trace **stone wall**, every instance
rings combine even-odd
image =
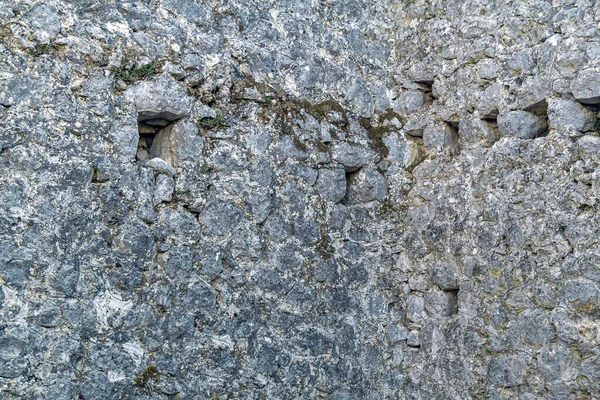
[[[1,0],[0,5],[0,399],[592,399],[600,397],[600,121],[600,5],[594,0],[447,1],[349,0],[218,1],[194,0]]]

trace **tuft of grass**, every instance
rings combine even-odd
[[[33,48],[29,49],[28,53],[32,56],[36,57],[45,54],[49,53],[52,47],[52,44],[38,44],[33,47]]]
[[[200,168],[200,172],[205,173],[209,171],[210,170],[210,166],[208,164],[204,163],[203,163]]]
[[[198,123],[200,126],[206,129],[211,129],[220,127],[225,125],[223,115],[218,114],[216,118],[206,117],[202,118]]]
[[[272,105],[273,103],[273,97],[271,96],[266,96],[265,101],[263,103],[259,103],[259,106],[262,107],[268,107]]]
[[[136,81],[145,79],[155,74],[156,72],[156,66],[154,62],[151,62],[140,67],[134,66],[130,68],[114,67],[111,68],[116,80],[122,80],[128,84],[132,83]]]

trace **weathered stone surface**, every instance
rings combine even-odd
[[[499,107],[502,101],[502,97],[503,91],[500,83],[496,83],[491,85],[484,91],[479,100],[478,107],[480,116],[485,119],[492,118],[497,118],[499,111]]]
[[[344,1],[213,2],[176,0],[146,1],[3,0],[0,9],[0,398],[39,399],[413,399],[600,399],[598,316],[600,312],[600,217],[598,213],[600,174],[597,77],[600,58],[598,2],[517,0],[512,2]]]
[[[446,123],[437,125],[429,126],[423,130],[423,144],[428,151],[439,152],[446,151],[452,154],[459,152],[459,137],[458,130]]]
[[[338,202],[344,198],[346,194],[346,174],[344,169],[338,169],[320,169],[316,184],[316,187],[318,191],[327,201]]]
[[[520,385],[522,381],[523,361],[517,357],[499,357],[491,360],[489,366],[487,375],[490,383],[502,387],[512,387]]]
[[[144,166],[152,169],[158,173],[167,174],[165,175],[174,176],[176,173],[175,169],[167,162],[160,158],[154,158],[147,161]]]
[[[596,69],[591,68],[579,72],[576,79],[572,83],[570,88],[576,100],[584,104],[600,104],[600,72]]]
[[[351,175],[348,182],[348,198],[350,202],[361,202],[363,203],[375,200],[382,200],[386,197],[388,189],[388,184],[386,179],[375,168],[369,167],[364,167],[357,172]]]
[[[597,117],[595,113],[587,109],[577,102],[568,100],[555,99],[550,101],[548,113],[549,126],[556,130],[565,131],[586,132],[592,130],[596,125]]]
[[[497,117],[498,127],[501,134],[507,136],[511,136],[523,139],[534,139],[546,131],[547,127],[547,121],[541,116],[525,111],[509,111],[511,112],[502,113]]]
[[[424,93],[419,91],[408,91],[401,94],[394,102],[394,110],[400,114],[407,115],[419,109],[425,104],[426,98]]]
[[[342,165],[347,172],[353,172],[375,160],[375,155],[372,150],[354,145],[344,142],[334,145],[332,152],[332,160]]]
[[[171,121],[177,120],[190,114],[194,100],[192,97],[188,96],[184,87],[176,81],[165,75],[159,77],[150,81],[141,82],[129,88],[126,95],[134,102],[138,115],[138,120],[142,121],[154,119],[163,119]]]
[[[458,269],[456,265],[451,263],[444,263],[442,264],[436,265],[429,268],[429,272],[431,276],[433,282],[443,290],[456,290],[459,288],[458,283]]]
[[[198,136],[198,129],[196,125],[189,121],[184,120],[168,126],[160,131],[155,137],[149,150],[149,154],[151,158],[160,158],[175,167],[179,166],[186,161],[199,161],[204,147],[204,139]]]

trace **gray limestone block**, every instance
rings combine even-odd
[[[597,160],[600,153],[600,137],[593,135],[585,135],[577,141],[577,152],[582,159]]]
[[[503,90],[502,86],[498,81],[485,89],[479,100],[478,104],[478,108],[480,116],[485,119],[492,118],[497,118],[499,111],[499,107],[503,99]]]
[[[154,193],[154,201],[157,205],[162,202],[170,202],[173,197],[173,192],[175,187],[175,183],[174,179],[170,176],[165,174],[159,174],[156,179],[156,187]]]
[[[517,386],[522,383],[522,375],[525,362],[519,357],[503,356],[501,357],[493,358],[490,362],[488,367],[487,376],[488,381],[492,384],[495,385],[508,388]]]
[[[182,120],[166,127],[157,134],[152,143],[149,153],[151,158],[160,158],[175,167],[179,167],[184,161],[197,161],[202,158],[205,142],[204,138],[198,136],[198,129],[196,124],[186,120]]]
[[[228,202],[220,202],[209,205],[204,209],[198,218],[204,229],[203,232],[208,235],[222,236],[231,232],[242,220],[243,216],[240,210],[234,205]]]
[[[456,290],[459,288],[458,281],[459,272],[457,266],[452,263],[442,263],[428,268],[432,281],[443,290]]]
[[[374,152],[370,149],[350,144],[346,142],[335,143],[332,149],[332,160],[337,163],[343,165],[346,171],[349,172],[355,171],[375,160],[376,156]]]
[[[477,64],[477,72],[478,76],[482,79],[488,80],[492,80],[496,78],[500,69],[500,65],[496,60],[490,59],[486,59],[481,61]]]
[[[399,96],[395,101],[394,99],[393,107],[394,111],[400,114],[404,115],[408,115],[416,111],[422,107],[426,102],[426,96],[424,92],[418,91],[406,91]]]
[[[182,85],[168,75],[163,75],[151,81],[142,81],[128,88],[126,96],[132,100],[138,112],[138,120],[141,121],[153,119],[162,119],[173,121],[189,115],[194,103],[194,98],[187,95],[186,91]]]
[[[388,190],[388,183],[385,177],[373,167],[365,167],[350,176],[348,183],[347,195],[349,203],[364,203],[375,200],[382,200],[386,197]]]
[[[523,139],[533,139],[544,133],[547,129],[547,121],[544,117],[525,111],[510,111],[499,114],[497,120],[499,130],[502,135],[507,136],[511,136]]]
[[[434,317],[447,317],[456,313],[457,307],[457,299],[454,293],[446,291],[432,290],[425,294],[425,308],[428,314]]]
[[[407,346],[414,347],[420,347],[421,345],[421,341],[420,332],[416,330],[413,330],[408,333],[407,340]]]
[[[325,200],[333,202],[339,202],[346,196],[346,174],[344,169],[337,168],[335,169],[320,169],[316,184],[317,191]]]
[[[32,28],[43,31],[47,34],[46,40],[55,38],[60,33],[61,23],[59,15],[59,11],[53,2],[41,2],[36,4],[26,13],[25,18]],[[43,35],[38,35],[39,38],[43,38]]]
[[[384,297],[380,295],[371,295],[369,298],[369,308],[371,316],[377,318],[382,318],[387,316],[388,312],[388,303]]]
[[[442,124],[437,124],[432,126],[428,126],[423,132],[423,144],[428,151],[439,152],[446,150],[453,154],[457,154],[459,147],[459,137],[458,130],[449,124],[444,123]]]
[[[289,223],[280,212],[274,212],[269,215],[264,224],[264,228],[270,239],[276,242],[280,242],[284,240],[291,235],[291,228]]]
[[[418,137],[422,137],[424,129],[427,127],[428,123],[427,119],[421,115],[412,114],[414,115],[410,115],[405,125],[404,124],[404,129],[407,134],[411,136]]]
[[[347,92],[346,99],[349,103],[352,109],[356,111],[361,116],[365,118],[369,118],[374,114],[375,105],[372,94],[362,77],[354,80]]]
[[[525,80],[521,87],[519,88],[516,101],[519,107],[520,108],[529,111],[541,113],[545,112],[547,108],[547,99],[551,96],[552,88],[551,81],[544,77],[535,75]]]
[[[460,120],[458,128],[459,144],[460,148],[478,146],[488,147],[498,140],[499,133],[493,124],[478,118],[466,117]]]
[[[414,295],[411,295],[408,299],[406,307],[406,317],[408,321],[415,323],[421,322],[426,317],[425,312],[425,301],[423,297]]]
[[[596,69],[587,69],[579,72],[576,79],[571,84],[571,91],[576,100],[584,104],[600,104],[600,72]]]
[[[391,324],[387,326],[387,332],[388,340],[391,345],[395,345],[402,342],[406,340],[408,336],[408,332],[406,328],[402,326]]]
[[[115,153],[119,155],[122,160],[134,160],[136,155],[139,138],[137,123],[132,115],[126,117],[117,117],[111,126],[108,133],[109,139],[113,144]]]
[[[592,130],[596,126],[597,117],[595,113],[589,110],[576,101],[557,99],[550,99],[548,107],[548,118],[550,128],[561,131],[565,131],[586,132]]]
[[[169,163],[162,159],[157,157],[149,160],[144,164],[145,167],[150,168],[156,172],[156,173],[163,174],[170,176],[175,176],[176,171]]]
[[[257,223],[263,223],[269,215],[273,207],[272,195],[265,193],[253,193],[248,196],[247,203],[250,207],[251,214],[255,219]]]

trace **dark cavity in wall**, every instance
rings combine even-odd
[[[174,122],[164,119],[153,119],[143,120],[141,116],[138,119],[138,130],[139,138],[136,159],[142,161],[150,159],[149,152],[155,137],[159,132],[161,130]]]

